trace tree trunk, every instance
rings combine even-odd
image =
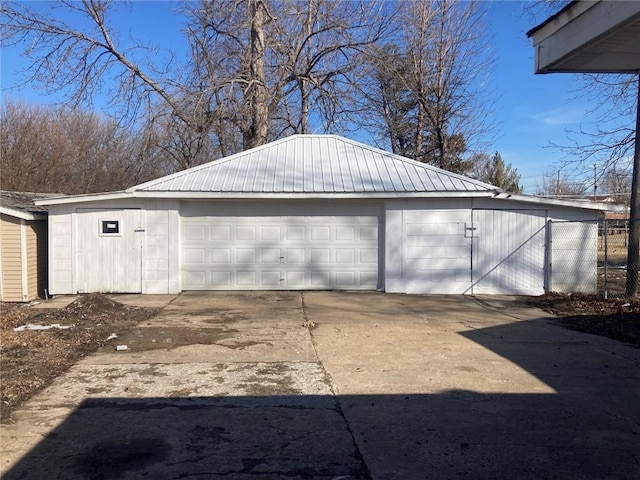
[[[639,195],[640,169],[640,143],[639,139],[640,125],[640,75],[638,75],[638,98],[636,108],[636,121],[635,136],[634,159],[632,184],[628,249],[627,266],[626,296],[631,297],[637,296],[638,290],[638,271],[640,267],[640,222],[638,217],[640,214],[640,199]]]
[[[268,92],[266,84],[264,68],[265,64],[265,43],[264,26],[266,19],[266,8],[262,0],[250,0],[249,7],[249,13],[251,21],[249,53],[249,85],[247,89],[245,100],[250,116],[250,124],[244,134],[244,148],[248,149],[265,144],[267,140],[269,116],[268,107]]]

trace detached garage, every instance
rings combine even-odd
[[[86,292],[175,293],[186,290],[237,290],[372,289],[406,293],[503,293],[538,295],[554,287],[551,280],[554,250],[562,253],[563,261],[558,261],[565,280],[559,287],[564,291],[591,291],[595,290],[597,221],[599,212],[593,205],[507,194],[495,187],[337,136],[297,135],[118,192],[67,197],[38,202],[49,207],[49,286],[53,295]],[[573,236],[570,244],[559,238],[552,244],[549,220],[570,222]]]

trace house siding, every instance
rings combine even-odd
[[[33,230],[36,236],[36,254],[33,260],[36,265],[36,296],[43,297],[45,291],[48,287],[48,247],[47,224],[46,220],[31,222]]]
[[[21,227],[20,220],[6,215],[1,215],[0,224],[0,256],[2,263],[2,301],[15,302],[24,301],[22,283],[22,266],[21,243]]]
[[[498,293],[537,295],[545,291],[572,292],[594,292],[597,271],[597,224],[599,212],[559,206],[541,205],[502,199],[421,199],[389,201],[385,204],[385,248],[384,253],[385,291],[400,293],[465,293],[469,294]],[[411,230],[422,224],[429,226],[431,234],[436,240],[440,229],[456,215],[461,215],[468,211],[468,220],[458,221],[459,226],[468,221],[471,230],[464,234],[469,237],[469,250],[473,249],[472,262],[467,262],[461,253],[450,252],[452,242],[444,238],[438,245],[448,250],[440,259],[427,239],[416,239]],[[466,288],[449,288],[467,275],[465,269],[454,270],[455,261],[469,263],[468,270],[474,281]],[[546,218],[563,224],[564,236],[555,235],[550,245],[546,233]],[[415,257],[412,245],[417,241],[423,246],[424,259]],[[447,278],[456,280],[446,283]]]
[[[37,262],[38,258],[37,253],[37,232],[33,221],[26,222],[24,231],[26,236],[26,240],[25,244],[26,248],[26,254],[27,264],[26,268],[27,276],[27,293],[28,299],[32,299],[38,297],[38,279]]]

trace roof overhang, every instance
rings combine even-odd
[[[43,206],[65,204],[69,204],[100,201],[107,200],[114,200],[132,198],[132,195],[122,191],[118,191],[116,192],[108,192],[93,194],[67,195],[58,197],[34,200],[34,203],[39,206]]]
[[[535,73],[640,73],[640,1],[579,1],[572,2],[553,16],[527,33],[527,37],[532,37],[535,50]]]
[[[164,192],[158,191],[146,192],[124,192],[120,191],[97,194],[68,196],[38,200],[34,203],[42,205],[79,204],[106,201],[111,201],[143,199],[205,200],[365,200],[369,199],[388,200],[428,198],[485,198],[526,203],[538,206],[556,206],[601,211],[618,211],[618,206],[609,204],[562,200],[523,195],[512,194],[500,191],[482,192],[411,192],[399,193],[395,192],[387,193],[325,193],[321,194],[297,193],[275,193],[211,192]]]
[[[2,214],[29,221],[36,220],[43,220],[47,219],[47,213],[36,213],[19,210],[0,206],[0,214]]]
[[[120,191],[99,194],[81,195],[73,195],[57,198],[37,200],[36,205],[49,205],[72,204],[131,199],[163,199],[186,200],[286,200],[353,199],[357,200],[368,199],[436,198],[450,198],[473,197],[491,198],[499,194],[499,191],[486,191],[470,192],[466,191],[454,192],[416,192],[342,193],[263,193],[184,191],[185,192],[168,191],[142,191],[124,192]]]
[[[540,206],[551,206],[575,208],[587,210],[604,211],[620,211],[624,206],[608,203],[596,203],[589,201],[574,201],[554,199],[545,197],[541,197],[504,193],[493,196],[494,199],[501,199],[532,204]]]

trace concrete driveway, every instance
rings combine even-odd
[[[507,298],[390,295],[371,292],[256,292],[252,293],[192,293],[156,299],[168,305],[158,315],[117,341],[130,347],[125,352],[107,348],[82,361],[18,411],[16,424],[2,426],[2,478],[117,479],[345,479],[554,478],[640,478],[640,350],[603,338],[570,331],[554,324],[544,313]],[[145,302],[146,297],[127,296],[120,301]]]

